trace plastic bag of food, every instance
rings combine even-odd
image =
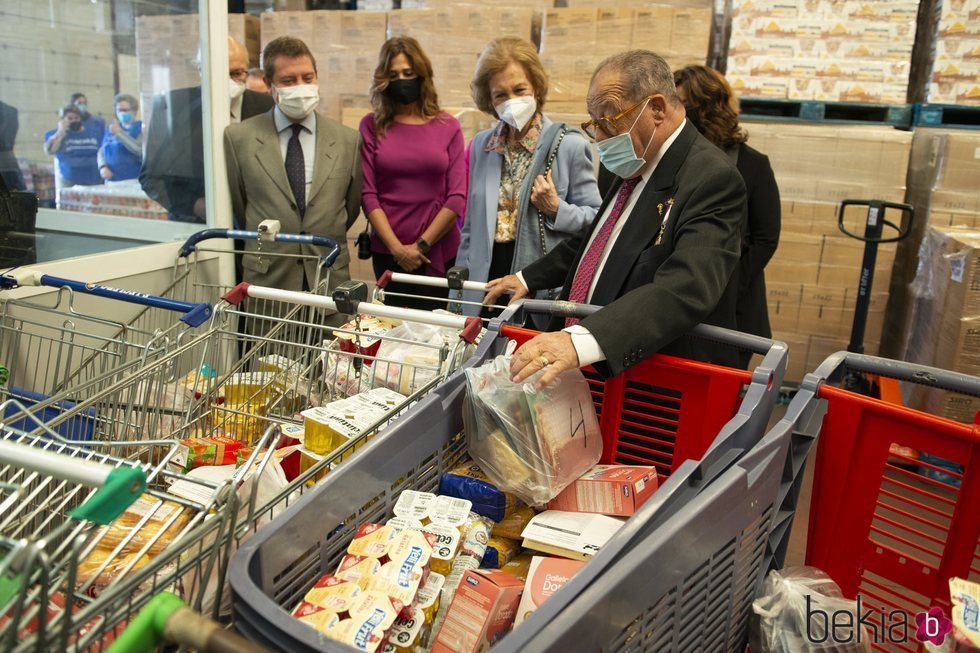
[[[803,566],[770,571],[758,596],[752,605],[754,614],[751,623],[750,647],[753,652],[770,653],[858,653],[870,652],[873,635],[860,625],[857,602],[844,597],[836,583],[825,573],[817,568]],[[841,612],[850,616],[842,618]]]
[[[375,385],[389,388],[407,396],[422,389],[443,371],[443,363],[441,355],[442,346],[451,346],[460,339],[458,332],[453,329],[437,327],[419,323],[405,322],[389,331],[378,349],[375,361],[372,366]]]
[[[599,461],[602,450],[602,440],[589,386],[579,369],[565,371],[545,388],[537,389],[534,384],[542,376],[541,371],[519,384],[511,381],[509,356],[499,356],[483,365],[465,369],[468,396],[463,410],[470,454],[490,480],[502,491],[510,492],[529,505],[542,506]]]

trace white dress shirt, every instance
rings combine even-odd
[[[300,131],[299,138],[304,157],[305,171],[305,194],[307,203],[310,197],[313,178],[316,144],[316,112],[312,111],[300,124],[305,128]],[[274,109],[274,121],[278,133],[283,165],[285,164],[288,143],[293,133],[291,126],[293,122],[283,114],[278,106]]]
[[[592,295],[607,259],[632,212],[647,183],[653,175],[656,168],[669,148],[676,140],[687,121],[686,118],[666,140],[653,160],[651,166],[641,175],[641,179],[632,192],[622,215],[613,228],[605,247],[588,292],[587,301],[591,301]],[[581,367],[605,360],[606,356],[592,334],[580,324],[562,329],[571,335],[573,345],[576,351]],[[600,216],[584,251],[587,251],[607,219],[616,201],[610,201]],[[520,271],[516,274],[523,285],[528,287]],[[669,206],[663,221],[669,220],[670,210]]]

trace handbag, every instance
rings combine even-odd
[[[370,236],[368,227],[366,227],[364,231],[357,236],[355,242],[357,249],[357,255],[359,259],[364,260],[370,259],[372,256]]]
[[[39,205],[37,195],[32,192],[10,190],[0,175],[0,266],[7,267],[36,263],[36,256],[34,239],[37,213]]]

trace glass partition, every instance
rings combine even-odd
[[[228,121],[229,105],[226,82],[215,80],[224,94],[202,92],[202,67],[207,65],[206,44],[220,42],[215,56],[227,57],[224,27],[211,28],[210,40],[201,34],[198,1],[150,2],[143,0],[48,0],[44,2],[7,2],[0,10],[0,79],[0,172],[9,186],[36,191],[42,204],[37,219],[37,254],[41,261],[179,239],[217,220],[207,214],[205,162],[213,160],[207,124],[211,105],[222,118],[213,122],[218,134]],[[258,18],[239,14],[228,18],[229,32],[245,45],[249,57],[243,68],[258,65]],[[224,173],[210,173],[222,182]]]

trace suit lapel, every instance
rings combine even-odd
[[[313,178],[311,186],[310,195],[307,199],[307,206],[316,197],[336,163],[336,158],[333,153],[336,139],[331,125],[318,114],[316,114],[316,147]]]
[[[279,135],[276,131],[274,120],[271,113],[254,121],[256,125],[255,134],[257,145],[255,156],[260,166],[268,175],[284,195],[292,200],[293,194],[288,181],[279,142]]]
[[[688,120],[657,166],[629,215],[620,218],[626,221],[602,269],[593,293],[592,302],[603,306],[615,300],[641,252],[652,244],[660,229],[663,215],[669,212],[668,201],[674,188],[676,175],[688,154],[698,132]],[[671,215],[670,220],[677,221],[678,215]],[[611,192],[609,199],[616,196]]]

